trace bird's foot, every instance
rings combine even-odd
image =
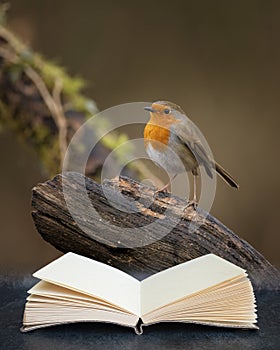
[[[158,195],[159,194],[166,194],[170,193],[169,188],[170,183],[169,185],[169,183],[159,189],[156,190],[154,194],[154,196]]]
[[[184,210],[188,210],[188,208],[192,208],[195,212],[198,207],[198,204],[196,200],[192,199],[194,200],[189,200],[185,208],[184,209]]]
[[[163,193],[167,194],[165,193],[169,193],[169,189],[166,187],[167,188],[162,188],[155,191],[155,194]]]
[[[156,195],[160,193],[166,194],[170,194],[171,184],[172,181],[176,178],[177,174],[175,174],[168,182],[167,184],[166,184],[161,188],[156,191],[154,195]]]
[[[163,189],[159,189],[155,191],[153,196],[154,198],[165,197],[170,195],[170,193],[168,189],[169,188],[165,188]]]

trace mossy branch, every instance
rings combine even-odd
[[[85,121],[98,112],[94,101],[84,96],[81,92],[86,83],[79,77],[70,77],[63,68],[43,58],[25,45],[3,25],[3,5],[0,9],[0,53],[0,130],[6,128],[13,130],[18,137],[33,148],[47,171],[48,175],[52,175],[60,171],[68,144],[74,134]],[[92,152],[87,167],[87,175],[97,178],[98,170],[102,165],[109,152],[123,142],[128,139],[126,135],[112,132],[101,139],[97,150]],[[99,130],[92,130],[97,136],[105,132],[109,122],[101,117],[96,125]],[[121,164],[121,154],[118,160]]]

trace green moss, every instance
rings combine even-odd
[[[78,77],[75,78],[69,77],[64,68],[58,66],[54,63],[49,61],[43,60],[39,55],[35,55],[32,63],[35,69],[39,69],[42,77],[48,87],[53,88],[54,82],[58,79],[62,81],[63,87],[63,93],[69,97],[72,97],[77,94],[81,91],[81,89],[85,87],[85,81]]]
[[[7,17],[6,15],[10,5],[8,4],[10,3],[4,3],[0,4],[0,25],[5,25],[6,23]]]
[[[55,175],[59,171],[60,157],[60,151],[59,151],[57,134],[51,132],[49,128],[41,123],[37,125],[35,121],[31,126],[30,121],[30,116],[23,113],[23,111],[14,118],[13,117],[13,111],[0,99],[0,129],[9,129],[13,131],[19,141],[29,145],[33,146],[42,162],[50,175]]]
[[[35,53],[29,48],[20,42],[12,33],[8,32],[10,42],[9,43],[13,48],[18,57],[17,61],[10,65],[11,71],[15,79],[17,78],[19,73],[27,67],[31,67],[41,76],[49,90],[52,91],[57,80],[60,80],[62,84],[62,94],[64,97],[65,102],[71,104],[71,106],[77,110],[90,114],[96,113],[97,109],[95,103],[82,95],[82,90],[86,85],[85,80],[80,77],[70,77],[65,68],[61,67],[55,62],[47,60],[37,53]],[[6,33],[7,30],[3,28]],[[0,12],[1,14],[1,7]]]
[[[5,64],[2,68],[8,71],[11,82],[15,83],[17,80],[22,78],[22,73],[28,68],[33,68],[43,80],[51,95],[56,82],[59,80],[62,85],[62,89],[61,93],[63,105],[66,111],[70,109],[78,111],[84,114],[86,119],[90,118],[97,113],[97,108],[95,102],[82,94],[82,90],[86,85],[84,80],[79,77],[70,77],[65,68],[61,67],[52,61],[48,61],[39,54],[35,53],[29,48],[23,44],[10,32],[5,27],[0,27],[1,32],[8,42],[8,49],[13,50],[12,55],[16,54],[17,58],[11,62]],[[10,106],[6,106],[4,102],[0,100],[0,127],[6,126],[15,131],[18,136],[27,143],[33,145],[40,158],[50,174],[54,174],[59,171],[60,161],[60,154],[57,133],[48,126],[41,123],[37,126],[35,121],[30,116],[24,116],[22,111],[18,112],[18,116],[13,115],[14,111],[9,109]],[[125,164],[127,156],[133,152],[132,145],[126,142],[129,138],[124,134],[120,134],[116,132],[112,132],[101,138],[101,137],[107,130],[111,129],[109,121],[104,118],[98,118],[94,132],[101,140],[105,147],[113,150],[116,149],[116,155],[120,163]],[[0,7],[0,26],[1,24],[1,5]],[[127,144],[119,148],[123,143]]]
[[[6,66],[6,69],[9,73],[11,81],[15,83],[21,76],[24,69],[24,67],[22,65],[18,64],[11,64]]]

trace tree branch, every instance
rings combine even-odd
[[[158,271],[211,252],[216,254],[246,269],[253,284],[256,289],[280,289],[280,275],[278,270],[274,267],[258,252],[244,240],[240,238],[212,216],[200,210],[196,213],[192,208],[180,213],[187,203],[181,199],[164,194],[159,194],[154,197],[154,190],[146,186],[127,178],[108,180],[101,186],[90,179],[76,173],[67,173],[58,175],[54,179],[38,185],[33,189],[32,204],[33,210],[32,214],[36,227],[43,238],[62,252],[71,251],[112,265],[136,276],[146,274],[146,276]],[[122,243],[124,239],[134,242],[133,232],[130,237],[124,233],[126,228],[141,228],[137,233],[137,239],[150,240],[150,244],[136,248],[124,248]],[[66,204],[63,189],[67,191],[68,205],[73,205],[79,213],[78,221],[73,219]],[[170,233],[158,240],[154,240],[165,227],[170,227]],[[95,210],[88,215],[88,197]],[[120,210],[120,193],[127,201]],[[151,225],[156,219],[159,226],[155,229]],[[131,208],[136,205],[137,212],[131,212]],[[88,196],[82,194],[85,186]],[[195,232],[191,227],[195,223],[196,227]],[[77,222],[84,226],[82,231]],[[112,236],[113,242],[107,239]]]
[[[23,44],[4,26],[0,25],[0,127],[12,129],[21,141],[22,140],[34,149],[45,168],[48,174],[52,175],[60,171],[68,144],[75,133],[84,122],[98,112],[94,102],[81,94],[81,89],[85,83],[79,78],[72,78],[60,67],[44,59]],[[116,131],[102,138],[95,149],[91,153],[87,163],[87,175],[98,178],[99,170],[109,153],[117,146],[120,135]],[[99,117],[96,123],[99,130],[92,130],[93,136],[100,134],[109,122]],[[136,174],[137,170],[128,170],[127,174]],[[79,151],[82,152],[82,146]]]

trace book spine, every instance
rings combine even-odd
[[[136,334],[139,335],[143,334],[143,323],[141,319],[141,317],[138,322],[134,328]]]

